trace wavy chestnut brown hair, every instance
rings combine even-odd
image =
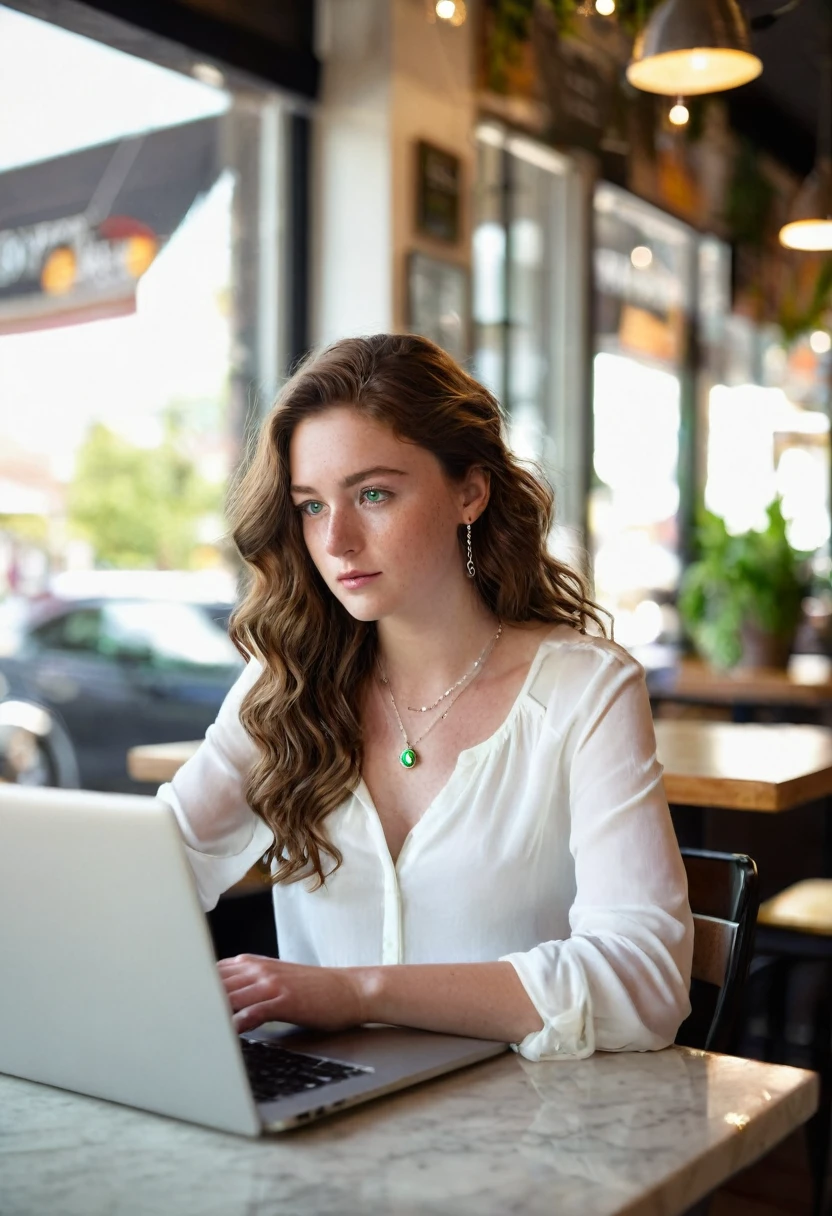
[[[275,833],[268,860],[277,859],[275,882],[316,876],[315,886],[325,883],[324,854],[340,866],[342,856],[327,837],[326,818],[358,783],[363,759],[359,696],[377,661],[377,626],[354,619],[329,591],[306,550],[300,516],[290,497],[289,440],[300,421],[337,405],[348,405],[372,421],[387,423],[398,437],[431,451],[451,480],[461,480],[473,465],[486,470],[490,479],[490,502],[472,527],[477,589],[490,611],[505,622],[560,622],[586,633],[589,621],[605,634],[598,607],[589,600],[582,577],[550,555],[547,540],[553,520],[553,494],[547,485],[515,459],[505,443],[502,412],[494,396],[434,343],[414,335],[380,335],[342,340],[311,356],[288,381],[262,427],[254,456],[233,492],[230,505],[233,538],[250,575],[247,594],[232,618],[230,634],[240,651],[260,659],[265,670],[243,700],[239,717],[260,753],[246,785],[247,802]],[[459,527],[460,563],[464,561],[464,527]]]

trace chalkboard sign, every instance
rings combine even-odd
[[[550,118],[547,138],[553,143],[598,150],[607,129],[614,103],[623,104],[622,98],[615,96],[616,63],[610,56],[584,39],[560,35],[551,22],[539,21],[535,29],[535,50]]]
[[[417,145],[418,166],[417,171],[417,209],[416,226],[419,231],[429,236],[448,242],[457,242],[459,235],[459,212],[461,163],[460,158],[421,140]]]

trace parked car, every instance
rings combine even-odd
[[[201,738],[244,663],[226,633],[233,602],[233,586],[207,586],[197,578],[156,572],[94,572],[85,579],[56,579],[49,594],[34,601],[0,605],[0,780],[129,792],[148,792],[148,787],[132,781],[126,771],[126,753],[133,745]],[[211,598],[220,589],[224,598]]]

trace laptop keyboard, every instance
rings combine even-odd
[[[309,1091],[372,1071],[368,1068],[355,1066],[287,1049],[272,1043],[241,1038],[243,1057],[255,1100],[265,1102]]]

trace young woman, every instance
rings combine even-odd
[[[329,1030],[372,1021],[509,1041],[529,1059],[588,1056],[595,1050],[658,1049],[671,1043],[687,1011],[693,934],[685,875],[665,800],[643,672],[626,652],[607,639],[579,577],[548,553],[553,497],[507,450],[499,407],[490,393],[429,341],[409,335],[342,340],[309,360],[291,379],[262,427],[257,452],[232,502],[234,538],[252,578],[232,624],[232,636],[249,661],[198,752],[160,792],[178,818],[206,910],[265,853],[271,863],[280,960],[245,955],[218,963],[239,1031],[276,1019]]]

